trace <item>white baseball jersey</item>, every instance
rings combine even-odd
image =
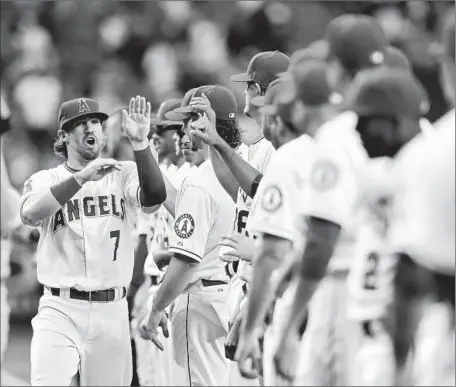
[[[313,141],[311,137],[305,134],[280,147],[272,158],[267,171],[262,180],[257,191],[249,218],[247,228],[250,233],[257,234],[266,233],[290,240],[298,248],[302,246],[305,228],[303,228],[303,217],[299,216],[299,206],[306,201],[305,192],[305,186],[309,184],[310,170],[313,154]]]
[[[250,165],[264,175],[268,167],[269,162],[275,150],[271,143],[263,137],[254,142],[247,148],[243,148],[244,152],[240,154]],[[233,225],[235,231],[239,233],[245,233],[245,235],[253,237],[246,230],[247,222],[252,205],[253,199],[248,196],[240,187],[237,196],[236,211]],[[248,262],[240,261],[238,269],[238,274],[243,280],[249,281],[252,277],[251,270],[251,266]]]
[[[358,184],[356,176],[368,160],[368,156],[361,142],[359,135],[356,131],[357,115],[352,112],[344,112],[333,119],[323,124],[319,129],[314,139],[315,145],[314,159],[310,175],[308,198],[303,207],[304,215],[325,219],[341,225],[342,229],[341,235],[329,264],[329,270],[348,270],[351,263],[355,239],[355,228],[354,211],[358,196]]]
[[[232,200],[220,184],[215,174],[211,161],[207,160],[197,168],[193,169],[184,181],[178,193],[176,200],[176,218],[173,228],[173,236],[170,241],[169,252],[180,254],[200,263],[198,269],[189,283],[195,282],[200,279],[228,281],[223,262],[218,258],[219,243],[222,237],[228,234],[231,217],[235,207]]]
[[[393,206],[389,223],[389,242],[393,251],[405,253],[420,264],[432,270],[446,274],[455,274],[455,122],[444,117],[435,127],[434,136],[430,137],[419,135],[403,148],[396,158],[393,174],[394,181]],[[449,113],[449,117],[454,116],[454,111]]]
[[[25,183],[21,203],[21,218],[25,225],[40,228],[40,237],[36,255],[38,281],[45,286],[60,288],[75,288],[86,291],[107,289],[115,287],[128,286],[132,277],[134,258],[134,248],[132,235],[136,214],[141,207],[139,196],[140,188],[136,165],[133,161],[121,162],[121,171],[114,171],[98,181],[88,182],[60,209],[51,217],[35,225],[30,223],[22,214],[22,206],[32,196],[47,191],[52,186],[72,176],[75,172],[65,163],[55,168],[38,172],[31,176]]]
[[[172,228],[174,224],[174,219],[168,211],[163,206],[153,214],[143,214],[142,217],[145,220],[142,227],[146,233],[148,242],[148,255],[145,262],[144,269],[144,274],[161,277],[162,273],[155,263],[153,256],[154,252],[162,249],[167,250],[170,244],[168,239],[173,237]],[[166,176],[174,187],[179,190],[183,181],[192,169],[190,163],[184,163],[178,169],[173,163],[168,167],[162,166],[162,171]]]

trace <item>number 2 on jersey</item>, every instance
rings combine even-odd
[[[120,234],[120,230],[114,230],[110,232],[110,239],[115,238],[114,250],[113,255],[113,260],[114,262],[117,258],[117,252],[119,245]]]
[[[377,280],[378,280],[377,276],[378,272],[380,257],[376,252],[370,252],[367,258],[367,270],[365,275],[364,284],[364,288],[368,290],[376,290],[378,287]]]

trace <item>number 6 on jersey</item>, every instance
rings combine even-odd
[[[114,262],[117,258],[117,252],[119,245],[120,234],[120,230],[114,230],[110,232],[110,239],[115,238],[114,250],[113,255],[113,260]]]

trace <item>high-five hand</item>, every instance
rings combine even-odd
[[[137,95],[136,98],[131,98],[129,106],[129,113],[124,109],[122,112],[122,127],[128,137],[132,143],[148,143],[147,137],[150,130],[150,126],[151,106],[150,102],[146,102],[145,98]]]
[[[82,185],[89,181],[97,181],[103,178],[107,174],[112,172],[116,169],[121,171],[121,166],[120,162],[110,158],[107,159],[99,158],[89,163],[84,169],[75,173],[74,177],[79,184]]]
[[[198,113],[204,114],[204,112],[206,116],[193,123],[199,129],[194,129],[190,131],[191,135],[207,144],[212,146],[216,145],[220,141],[224,141],[219,135],[216,130],[216,116],[214,111],[211,106],[211,104],[207,97],[203,93],[201,97],[195,97],[191,100],[189,105],[192,110]]]

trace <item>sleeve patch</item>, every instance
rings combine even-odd
[[[179,237],[183,239],[187,239],[193,234],[195,227],[195,223],[193,217],[189,214],[183,214],[176,219],[174,226],[174,230]]]
[[[311,176],[311,181],[312,187],[319,191],[327,191],[331,189],[337,185],[339,178],[340,173],[338,168],[333,162],[326,160],[322,160],[317,162],[314,166]]]
[[[264,192],[262,201],[262,205],[265,210],[269,212],[273,212],[277,210],[282,204],[282,201],[283,197],[281,192],[279,188],[275,186],[271,186],[267,188],[266,188]]]

